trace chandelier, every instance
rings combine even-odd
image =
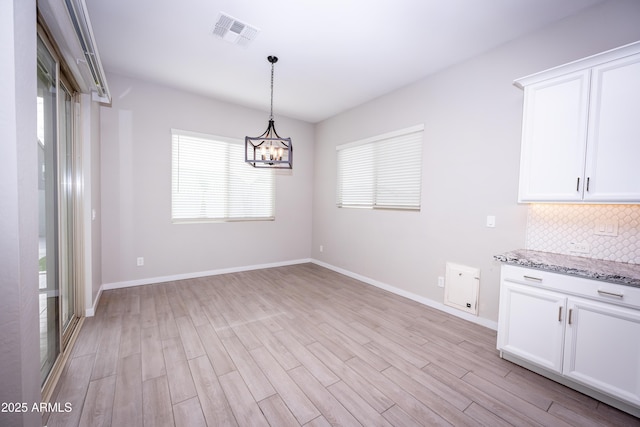
[[[271,64],[271,106],[269,120],[267,129],[262,135],[255,137],[245,136],[245,162],[246,162],[257,168],[292,169],[292,143],[291,138],[283,138],[278,135],[275,129],[273,117],[273,95],[274,65],[279,59],[274,56],[268,56],[267,59]]]

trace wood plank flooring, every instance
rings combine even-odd
[[[495,332],[312,264],[290,266],[107,291],[103,293],[96,315],[86,320],[59,383],[55,402],[72,404],[72,412],[50,414],[48,427],[101,426],[310,426],[421,426],[640,426],[640,420],[497,357]]]

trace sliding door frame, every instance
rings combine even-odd
[[[57,238],[58,266],[57,271],[58,289],[62,290],[62,281],[67,279],[70,292],[72,296],[67,305],[70,315],[67,322],[63,318],[63,295],[59,295],[57,303],[58,307],[58,337],[59,351],[53,364],[42,384],[42,402],[49,402],[84,319],[84,283],[85,277],[83,211],[83,172],[82,143],[79,130],[80,116],[78,85],[68,70],[63,58],[52,37],[38,13],[37,36],[57,63],[56,90],[56,168],[55,183],[57,190],[56,200],[57,220]],[[61,126],[66,126],[65,138],[61,138]],[[63,202],[66,206],[66,215],[61,214]],[[60,109],[68,102],[66,113]],[[68,114],[67,121],[62,121],[63,114]],[[65,153],[66,159],[61,159],[60,153]],[[67,99],[63,98],[64,94],[68,95]],[[61,223],[67,219],[66,225]]]

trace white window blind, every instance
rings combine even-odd
[[[414,127],[343,145],[337,146],[337,207],[351,207],[420,210],[421,196],[422,141],[424,125]]]
[[[274,175],[272,170],[258,169],[252,167],[244,162],[244,146],[243,141],[185,131],[172,129],[172,221],[177,222],[220,220],[274,220]]]

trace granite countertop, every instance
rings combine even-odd
[[[521,249],[493,256],[498,261],[530,268],[535,268],[548,271],[626,285],[640,287],[640,264],[634,264],[610,261],[545,252]]]

